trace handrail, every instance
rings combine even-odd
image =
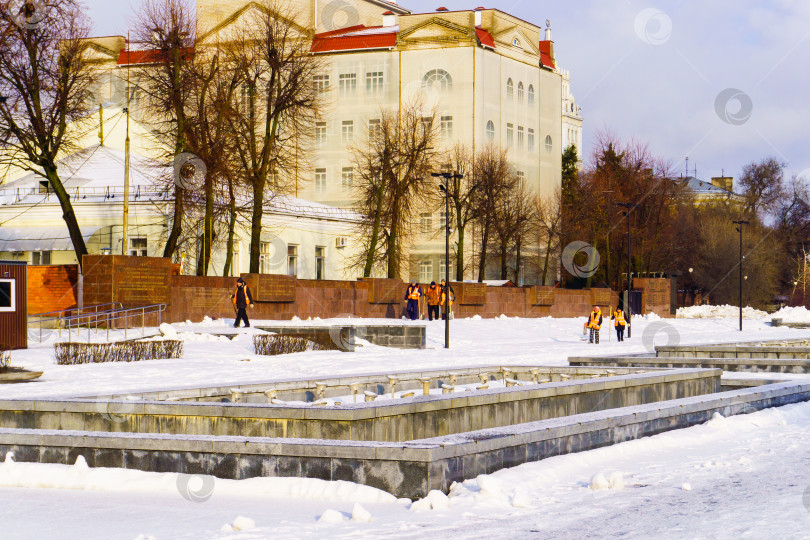
[[[123,310],[121,303],[116,303],[121,306],[120,308],[101,311],[97,311],[92,313],[71,315],[65,316],[57,316],[39,320],[40,323],[44,322],[57,321],[61,322],[70,321],[84,317],[87,317],[95,315],[102,315],[110,313],[115,313]]]
[[[41,318],[47,315],[53,315],[57,314],[68,313],[72,311],[82,311],[84,310],[95,309],[97,312],[99,308],[110,306],[118,306],[118,310],[123,308],[122,302],[111,302],[109,303],[99,304],[88,306],[78,307],[39,313],[28,315],[29,319],[37,317]]]
[[[158,326],[162,321],[162,314],[167,308],[167,304],[153,304],[155,305],[142,306],[131,308],[112,310],[48,319],[40,320],[40,343],[42,339],[42,322],[52,320],[59,320],[58,329],[60,336],[63,329],[68,330],[68,341],[72,341],[72,332],[74,328],[80,333],[81,327],[86,327],[88,331],[88,344],[91,337],[91,331],[94,325],[97,331],[103,325],[107,332],[107,341],[109,341],[109,330],[115,327],[115,323],[122,319],[126,321],[123,326],[124,332],[124,340],[128,339],[127,332],[130,320],[140,314],[142,331],[142,337],[145,337],[145,319],[147,315],[158,315]]]

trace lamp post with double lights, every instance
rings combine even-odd
[[[450,185],[450,180],[459,181],[463,178],[463,174],[455,173],[443,172],[445,173],[430,173],[433,178],[442,178],[445,180],[444,184],[440,184],[439,189],[445,194],[445,260],[445,285],[444,304],[443,308],[445,321],[445,348],[449,350],[449,335],[450,313],[449,307],[450,299],[449,254],[450,231],[451,232],[449,209]]]
[[[630,215],[631,210],[637,208],[638,204],[623,202],[617,202],[616,205],[625,209],[625,215],[627,222],[627,239],[628,243],[627,248],[627,284],[626,305],[624,306],[627,314],[627,337],[631,338],[631,320],[632,310],[630,298],[632,289],[631,247],[631,238]]]
[[[742,240],[743,226],[749,224],[749,221],[745,220],[733,220],[732,223],[737,225],[736,229],[739,234],[739,263],[738,261],[739,269],[739,330],[743,331],[743,305],[742,301],[743,287],[743,279],[747,280],[747,276],[743,277],[743,270],[742,263],[743,259],[742,250],[743,249]]]

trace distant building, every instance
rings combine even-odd
[[[692,176],[684,178],[682,177],[673,179],[684,185],[687,191],[694,199],[697,204],[706,204],[720,202],[725,202],[737,204],[742,204],[744,201],[742,196],[733,192],[733,177],[713,177],[709,183],[705,181]]]

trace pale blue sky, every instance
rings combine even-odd
[[[421,13],[443,5],[451,10],[493,6],[541,26],[550,18],[558,63],[571,72],[572,90],[583,109],[586,158],[596,131],[608,129],[623,139],[635,138],[648,143],[653,152],[671,161],[682,171],[685,156],[690,157],[690,172],[695,163],[699,177],[706,178],[725,172],[738,178],[743,163],[772,154],[787,162],[789,173],[803,173],[810,182],[810,75],[810,0],[730,0],[663,2],[624,0],[583,0],[559,1],[511,0],[495,4],[480,0],[399,1],[400,5]],[[124,34],[138,0],[87,0],[97,35]],[[719,95],[737,95],[726,102],[716,103]],[[729,87],[742,91],[722,94]]]

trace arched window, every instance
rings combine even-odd
[[[550,135],[547,135],[545,139],[545,148],[548,153],[552,153],[551,152],[553,148],[553,144],[552,139]]]
[[[489,141],[493,141],[495,137],[495,127],[493,122],[489,120],[486,126],[486,134],[487,138]]]
[[[533,85],[529,85],[528,90],[528,103],[529,105],[533,105],[535,100],[535,91]]]
[[[512,80],[511,78],[507,80],[507,87],[506,85],[507,93],[507,98],[511,100],[513,99],[514,93],[514,85]]]
[[[446,71],[439,69],[434,69],[425,74],[422,83],[423,88],[434,88],[443,92],[452,90],[452,78]]]
[[[513,45],[517,47],[521,47],[521,45],[520,40],[516,37],[514,38],[513,39]]]
[[[522,82],[519,82],[518,87],[518,101],[519,103],[523,103],[525,91],[524,90],[524,86]]]

